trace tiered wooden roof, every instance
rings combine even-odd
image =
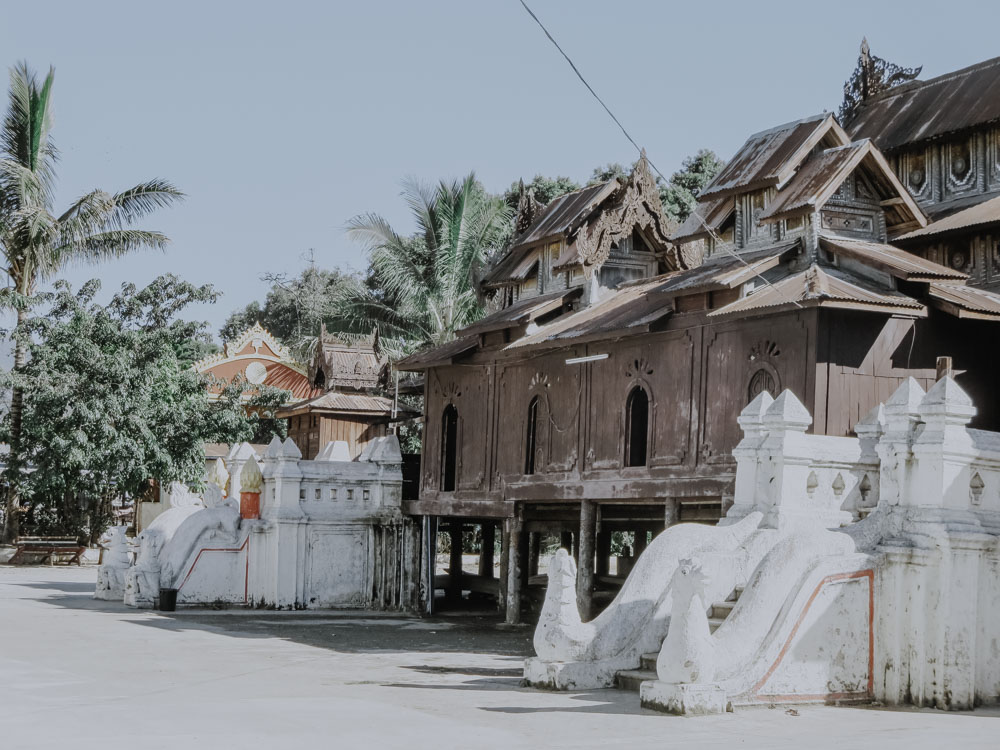
[[[871,138],[882,150],[892,151],[903,146],[952,134],[1000,121],[1000,56],[926,81],[915,81],[894,87],[869,99],[861,105],[847,128],[852,138]]]

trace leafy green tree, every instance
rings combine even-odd
[[[712,150],[701,149],[693,156],[686,158],[682,163],[682,168],[672,174],[666,186],[660,185],[661,199],[666,216],[677,223],[684,222],[696,207],[697,197],[719,172],[725,164]]]
[[[590,185],[608,181],[614,178],[617,178],[624,182],[629,176],[629,170],[620,163],[615,162],[595,168],[588,183]]]
[[[402,350],[453,340],[455,331],[479,319],[485,310],[478,291],[481,273],[492,256],[499,251],[508,232],[513,212],[501,197],[486,194],[472,173],[462,180],[429,187],[412,181],[404,183],[403,197],[409,204],[419,231],[413,236],[400,235],[378,214],[356,216],[348,223],[348,235],[364,244],[369,254],[369,271],[366,279],[347,279],[337,300],[339,316],[348,330],[368,332],[376,325],[383,336],[397,341]]]
[[[561,176],[550,178],[537,173],[531,182],[525,184],[525,188],[532,191],[536,200],[543,204],[547,204],[556,198],[579,189],[581,185],[567,177]],[[516,209],[520,193],[520,182],[513,182],[503,196],[504,202],[512,209]]]
[[[204,472],[203,443],[261,439],[268,407],[280,402],[288,393],[274,389],[260,390],[239,379],[224,386],[218,400],[206,399],[206,378],[190,369],[190,344],[206,337],[206,325],[176,317],[188,304],[214,301],[218,294],[209,286],[195,286],[166,275],[140,290],[127,283],[105,307],[93,302],[101,284],[91,280],[75,295],[65,282],[57,282],[48,313],[26,323],[21,333],[31,357],[12,377],[24,394],[22,444],[26,461],[34,468],[22,485],[27,507],[26,523],[36,532],[71,533],[94,540],[109,524],[113,498],[142,496],[152,479],[198,484]],[[249,415],[242,398],[249,390],[251,407]],[[10,419],[3,426],[9,432]]]
[[[169,241],[163,233],[132,228],[135,223],[157,209],[173,204],[183,195],[167,181],[155,179],[115,194],[96,189],[82,196],[60,215],[54,208],[55,165],[58,153],[51,139],[51,92],[55,73],[51,70],[42,82],[23,62],[11,69],[8,107],[0,134],[0,257],[9,282],[0,299],[0,303],[17,311],[16,333],[23,334],[39,281],[51,277],[70,262],[99,262],[145,248],[162,249]],[[18,533],[21,488],[24,478],[25,463],[21,447],[23,400],[22,377],[13,380],[9,418],[9,451],[5,478],[8,486],[4,517],[3,539],[10,542]],[[22,371],[26,364],[28,337],[15,334],[14,371]]]
[[[340,271],[319,269],[313,262],[298,275],[291,278],[283,274],[266,274],[263,279],[271,284],[263,306],[255,301],[229,315],[220,331],[221,338],[225,341],[232,341],[248,328],[258,322],[283,343],[293,349],[301,351],[306,349],[319,332],[322,322],[331,328],[337,328],[340,323],[335,302],[340,287],[344,282],[345,277]]]

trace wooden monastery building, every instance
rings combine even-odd
[[[493,538],[502,538],[501,575],[494,585],[509,622],[518,622],[543,535],[560,534],[580,561],[578,591],[583,617],[594,611],[594,592],[615,585],[608,568],[612,531],[634,531],[636,556],[652,534],[677,521],[717,521],[732,496],[739,413],[758,392],[791,389],[810,409],[816,434],[843,435],[910,376],[929,388],[941,367],[949,368],[980,408],[973,426],[1000,429],[1000,407],[993,384],[1000,318],[1000,297],[984,290],[1000,280],[1000,197],[1000,58],[926,83],[870,55],[865,47],[858,67],[870,77],[853,103],[846,130],[831,113],[818,115],[754,134],[701,194],[694,215],[670,234],[644,154],[628,178],[590,186],[540,206],[528,192],[521,195],[513,242],[482,283],[497,298],[499,309],[458,334],[455,341],[404,359],[397,367],[425,374],[425,414],[420,495],[406,510],[452,532],[454,550],[464,529],[480,526],[484,552],[479,576],[460,576],[460,560],[453,555],[450,591],[491,589]],[[899,86],[876,91],[893,73]]]
[[[329,334],[323,327],[307,374],[313,390],[310,398],[285,406],[277,412],[277,417],[288,419],[289,433],[306,460],[315,459],[328,444],[340,444],[338,459],[355,460],[374,438],[387,435],[390,422],[415,417],[412,409],[397,405],[383,393],[387,382],[388,361],[378,350],[378,335]]]

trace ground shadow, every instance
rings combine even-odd
[[[284,611],[265,609],[230,608],[216,609],[182,607],[171,613],[130,608],[119,602],[93,599],[94,584],[85,582],[22,581],[10,584],[53,593],[37,598],[44,604],[70,609],[134,614],[125,621],[138,626],[171,630],[205,630],[240,638],[276,638],[340,653],[386,653],[397,652],[477,654],[511,658],[511,669],[520,674],[521,659],[533,655],[532,628],[505,628],[499,615],[449,613],[439,617],[419,617],[396,612],[347,610]],[[462,674],[479,667],[455,666],[455,673]],[[439,669],[424,664],[428,674]]]

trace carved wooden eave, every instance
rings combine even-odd
[[[657,256],[666,263],[670,270],[683,270],[697,266],[702,260],[696,248],[679,249],[668,239],[672,229],[663,211],[658,188],[643,150],[628,179],[600,211],[596,222],[585,221],[570,238],[576,249],[577,257],[587,279],[603,265],[609,256],[612,248],[638,230]]]
[[[266,329],[258,321],[252,326],[243,331],[238,338],[225,344],[223,350],[208,356],[194,363],[190,368],[197,372],[204,372],[228,360],[252,358],[276,362],[280,363],[301,374],[306,375],[306,367],[293,358],[288,348],[283,345]],[[240,356],[240,352],[244,350],[248,345],[252,345],[255,351],[251,354]],[[273,357],[260,352],[261,346],[265,346],[273,353]]]

